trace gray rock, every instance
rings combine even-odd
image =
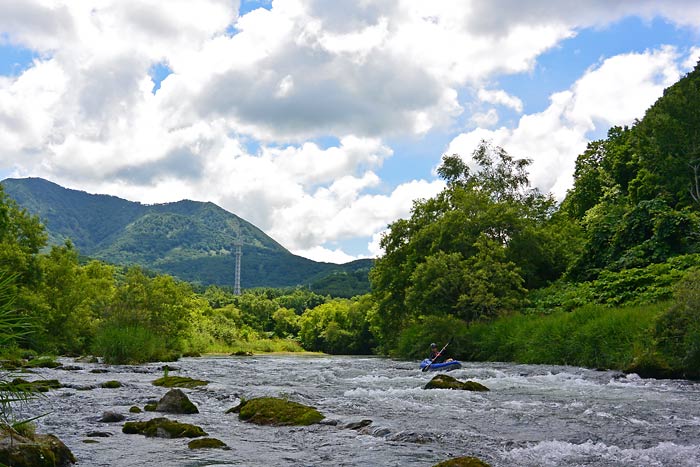
[[[182,414],[188,414],[199,413],[197,408],[189,399],[181,389],[172,389],[162,397],[157,404],[156,411],[160,412]]]
[[[108,423],[120,422],[124,420],[125,416],[121,414],[111,411],[107,411],[105,412],[104,412],[100,420],[98,421]]]

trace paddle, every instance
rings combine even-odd
[[[440,357],[443,352],[452,341],[453,339],[452,337],[445,345],[430,362],[429,364],[425,366],[422,370],[422,372],[426,372],[435,361]]]

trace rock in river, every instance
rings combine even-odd
[[[262,397],[240,402],[242,403],[238,406],[230,411],[239,412],[239,419],[261,425],[269,425],[278,426],[293,425],[304,426],[314,424],[319,422],[325,418],[322,414],[312,407],[283,399],[271,397]]]
[[[460,457],[447,460],[434,465],[433,467],[490,467],[490,465],[484,462],[477,458],[473,457]]]
[[[424,389],[452,389],[474,391],[489,391],[489,389],[479,383],[472,381],[468,381],[462,382],[453,377],[442,374],[438,374],[429,382],[424,386]]]
[[[66,467],[77,462],[71,451],[56,436],[36,434],[31,437],[22,436],[10,429],[1,429],[0,434],[0,464],[16,467]]]
[[[195,425],[182,423],[163,417],[159,418],[155,418],[145,422],[126,422],[123,427],[122,432],[128,434],[142,434],[148,437],[173,438],[180,438],[185,437],[194,438],[208,435],[202,428]]]
[[[159,412],[182,414],[190,414],[199,413],[197,408],[189,399],[181,389],[170,389],[160,400],[157,404],[155,410]]]

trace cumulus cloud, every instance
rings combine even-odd
[[[553,94],[550,98],[550,105],[543,112],[521,116],[517,127],[491,130],[480,128],[457,136],[450,144],[447,152],[460,154],[468,157],[482,139],[488,140],[502,147],[515,157],[533,159],[530,169],[530,181],[544,192],[551,192],[561,200],[573,181],[572,176],[577,155],[585,150],[590,132],[615,125],[630,125],[635,119],[643,117],[644,112],[662,93],[663,89],[677,81],[683,71],[678,61],[684,60],[673,47],[664,47],[652,51],[618,55],[607,59],[597,66],[588,70],[570,89]]]
[[[630,14],[648,18],[659,15],[679,24],[699,24],[700,7],[689,1],[661,2],[563,2],[490,0],[423,2],[408,0],[353,1],[277,0],[239,17],[237,0],[171,0],[105,0],[97,3],[84,0],[6,0],[0,4],[0,41],[36,51],[36,60],[18,76],[0,77],[0,167],[12,167],[13,175],[41,176],[70,187],[121,196],[144,202],[166,202],[185,198],[213,201],[253,222],[290,249],[317,258],[345,258],[335,244],[345,238],[373,238],[368,251],[377,253],[377,232],[398,217],[407,216],[414,198],[434,196],[443,186],[429,176],[388,184],[381,174],[386,159],[398,156],[387,142],[439,133],[453,133],[465,110],[486,103],[470,120],[481,128],[454,138],[449,149],[470,152],[481,137],[491,138],[516,155],[536,158],[533,177],[544,189],[564,190],[570,178],[573,157],[585,143],[587,134],[605,124],[630,122],[678,74],[677,51],[669,48],[607,60],[587,72],[572,88],[552,96],[551,106],[541,114],[523,115],[517,128],[497,128],[500,107],[522,113],[521,98],[490,87],[496,76],[533,71],[538,57],[586,27],[604,25]],[[154,95],[153,67],[165,66],[171,71]]]

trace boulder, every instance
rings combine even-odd
[[[125,416],[121,414],[111,411],[105,411],[99,421],[101,422],[108,423],[120,422],[124,420]]]
[[[199,413],[197,407],[193,404],[182,390],[178,389],[171,389],[159,401],[156,406],[155,411],[161,412],[181,414],[190,414]]]
[[[485,391],[489,391],[489,389],[479,383],[472,381],[468,381],[462,382],[453,377],[442,374],[438,374],[429,381],[424,387],[424,389],[453,389],[460,390],[477,391],[481,392]]]
[[[163,417],[155,418],[145,422],[126,422],[121,431],[126,434],[142,434],[147,437],[174,438],[181,438],[185,437],[192,438],[208,435],[202,428],[195,425],[182,423]]]
[[[56,436],[38,434],[30,437],[20,435],[10,429],[1,429],[0,434],[0,464],[16,467],[66,467],[77,462],[71,451]]]
[[[262,397],[244,401],[242,401],[240,405],[230,411],[238,412],[241,420],[261,425],[284,426],[292,425],[297,426],[305,426],[317,423],[326,418],[322,414],[312,407],[283,399],[271,397]]]
[[[473,457],[459,457],[444,461],[434,465],[433,467],[490,467],[490,465],[477,458]]]

